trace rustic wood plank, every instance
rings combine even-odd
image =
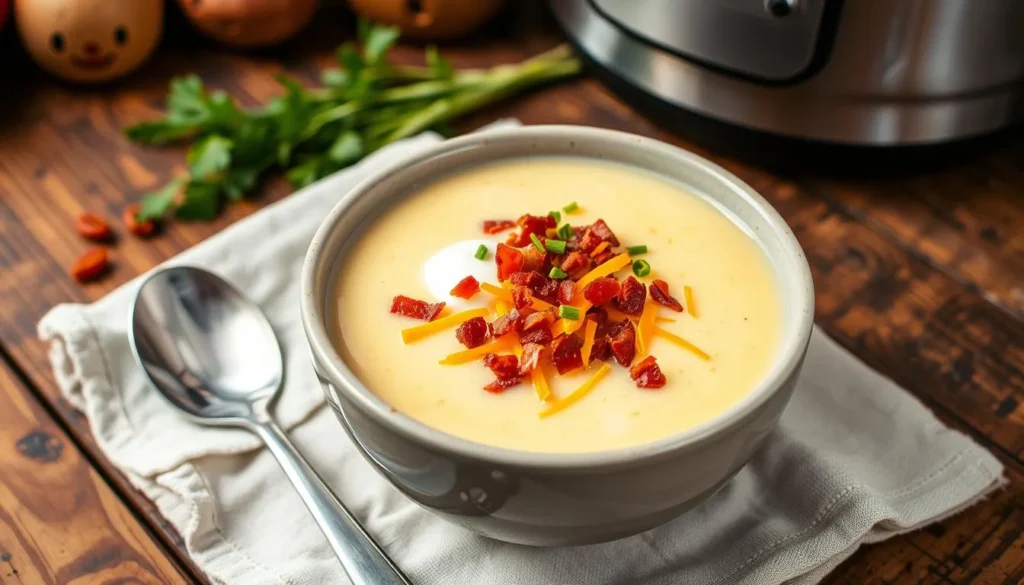
[[[476,115],[460,126],[466,130],[504,116],[515,116],[527,123],[580,123],[647,134],[712,156],[760,190],[785,215],[809,254],[818,294],[817,322],[844,345],[912,391],[948,421],[974,433],[978,439],[1002,452],[1011,469],[1011,486],[981,506],[932,529],[863,550],[836,572],[833,583],[1018,583],[1022,559],[1021,467],[1024,433],[1019,405],[1024,399],[1024,324],[1013,316],[1020,280],[1022,203],[1013,192],[1024,180],[1015,165],[1020,149],[1012,143],[991,155],[935,175],[881,178],[867,183],[792,174],[784,180],[750,166],[700,150],[642,118],[594,81],[584,79],[540,92]],[[232,206],[213,224],[175,224],[153,241],[121,240],[116,251],[117,268],[108,280],[84,288],[72,283],[63,272],[84,245],[69,230],[74,213],[85,207],[119,218],[121,207],[182,169],[181,149],[139,149],[117,135],[122,124],[157,114],[169,76],[193,70],[246,103],[256,103],[277,92],[273,74],[284,69],[307,81],[315,80],[318,67],[330,62],[330,48],[346,34],[328,21],[298,43],[273,54],[239,55],[199,43],[167,46],[148,68],[113,91],[68,89],[37,76],[16,90],[29,94],[13,124],[0,123],[0,270],[17,277],[0,279],[0,341],[133,505],[153,515],[153,506],[135,494],[98,453],[83,422],[61,402],[51,379],[44,348],[34,337],[35,321],[56,302],[93,300],[137,274],[286,194],[287,188],[276,181],[256,200]],[[457,66],[478,66],[515,61],[557,41],[548,21],[524,7],[481,36],[448,50]],[[398,50],[399,61],[415,62],[421,48],[405,46]],[[161,538],[174,543],[173,530],[153,518]]]
[[[0,480],[0,583],[71,583],[92,584],[122,582],[145,584],[194,582],[132,513],[77,448],[73,439],[66,434],[4,363],[0,361],[0,459],[4,462]]]

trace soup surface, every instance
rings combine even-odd
[[[440,430],[473,441],[511,449],[541,452],[580,452],[632,446],[663,438],[711,419],[747,395],[768,371],[780,339],[781,303],[773,271],[759,246],[739,227],[708,202],[659,177],[622,166],[574,158],[511,159],[440,179],[404,199],[368,226],[340,262],[333,288],[332,338],[341,356],[367,387],[400,412]],[[658,305],[656,327],[689,341],[709,356],[706,360],[659,333],[649,338],[645,353],[655,356],[666,381],[662,387],[642,389],[616,360],[594,361],[585,369],[558,376],[547,355],[542,354],[544,377],[553,396],[546,402],[539,400],[528,375],[520,384],[495,395],[482,389],[496,377],[479,359],[453,366],[438,363],[448,355],[467,349],[456,338],[454,327],[406,344],[400,332],[424,322],[388,312],[394,296],[403,295],[431,303],[446,301],[445,316],[475,307],[494,309],[496,297],[482,290],[466,301],[447,294],[461,278],[473,274],[480,282],[498,285],[494,251],[514,230],[486,236],[481,228],[483,220],[515,219],[526,213],[542,216],[573,202],[578,204],[576,211],[561,214],[561,222],[583,227],[603,218],[620,242],[617,253],[630,246],[646,245],[648,252],[629,258],[647,260],[652,272],[638,280],[649,286],[655,277],[668,283],[670,292],[686,309],[680,313]],[[611,366],[583,398],[545,417],[539,416],[589,380],[604,362]],[[473,255],[482,242],[489,250],[483,261]],[[621,281],[631,274],[630,264],[613,274]],[[684,285],[691,286],[693,307],[686,307]],[[574,333],[584,338],[585,327]]]

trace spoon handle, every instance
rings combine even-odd
[[[253,423],[254,430],[265,442],[298,492],[337,555],[345,571],[354,585],[411,585],[410,582],[358,522],[346,507],[341,503],[277,424],[270,420]]]

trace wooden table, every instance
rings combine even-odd
[[[835,584],[885,583],[1012,584],[1024,581],[1024,206],[1024,138],[1016,132],[938,168],[884,174],[869,166],[838,180],[799,166],[777,174],[706,151],[658,129],[592,79],[583,78],[506,103],[464,122],[467,129],[502,116],[514,116],[526,123],[585,124],[631,131],[679,144],[717,160],[763,193],[788,220],[808,254],[817,287],[817,323],[849,350],[908,389],[948,424],[968,434],[996,454],[1006,466],[1009,486],[974,508],[931,527],[860,550],[826,581]],[[0,115],[0,510],[0,583],[189,583],[206,581],[187,557],[178,535],[108,462],[97,447],[83,418],[60,397],[43,346],[35,336],[36,322],[53,304],[94,301],[129,279],[286,194],[287,187],[275,181],[256,199],[230,206],[215,224],[172,224],[160,237],[147,241],[123,237],[115,249],[116,269],[102,282],[81,287],[67,276],[67,268],[86,246],[73,231],[73,217],[83,209],[112,216],[183,168],[181,150],[142,149],[119,137],[121,125],[158,114],[169,77],[191,71],[250,105],[277,93],[273,75],[283,69],[312,84],[318,68],[330,62],[333,47],[351,34],[351,18],[330,9],[304,39],[269,53],[250,55],[225,51],[194,36],[182,22],[173,23],[158,55],[139,73],[123,82],[99,88],[68,88],[38,73],[26,63],[6,73]],[[457,66],[478,66],[515,61],[555,44],[560,36],[539,6],[518,6],[477,37],[446,48]],[[412,63],[420,57],[419,47],[396,49],[396,59]]]

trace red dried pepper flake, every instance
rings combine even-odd
[[[540,357],[544,346],[537,343],[526,343],[522,345],[523,350],[519,362],[519,374],[522,376],[528,375],[539,366]]]
[[[492,235],[516,227],[516,223],[511,220],[485,220],[483,223],[483,230],[485,234]]]
[[[589,228],[592,233],[601,238],[602,241],[608,241],[611,247],[619,246],[619,241],[604,221],[603,219],[597,219]]]
[[[520,344],[535,343],[545,346],[552,342],[553,336],[548,327],[538,327],[520,334]]]
[[[517,309],[522,310],[531,306],[533,302],[533,294],[531,290],[524,286],[517,286],[512,289],[513,304]]]
[[[390,310],[391,314],[397,314],[417,319],[428,321],[434,320],[441,312],[445,306],[445,302],[435,303],[428,303],[402,295],[394,296]]]
[[[465,299],[469,299],[479,292],[480,288],[479,282],[471,275],[460,280],[450,292],[451,295]]]
[[[71,276],[80,282],[85,282],[93,280],[103,275],[109,266],[109,261],[106,249],[101,247],[96,247],[90,249],[77,259],[69,271]]]
[[[633,276],[629,276],[622,284],[616,303],[619,310],[629,315],[637,316],[641,315],[646,298],[646,287]]]
[[[578,337],[570,334],[571,335],[560,336],[551,343],[551,360],[559,374],[564,374],[582,366],[583,362],[581,354],[582,343]]]
[[[490,332],[490,328],[484,318],[479,316],[468,320],[459,325],[456,331],[456,339],[466,347],[470,349],[477,347],[483,344],[487,338]]]
[[[519,362],[517,357],[513,355],[500,355],[492,353],[487,353],[483,359],[484,365],[490,369],[499,380],[513,379],[518,377],[519,366]]]
[[[622,365],[628,367],[634,359],[636,350],[635,345],[635,330],[631,321],[626,320],[623,325],[619,330],[610,340],[611,349],[617,361]]]
[[[576,282],[570,279],[566,279],[559,283],[557,291],[557,300],[562,304],[567,305],[572,303],[576,290]]]
[[[560,265],[563,271],[574,278],[589,269],[590,265],[590,259],[586,254],[576,251],[568,254]]]
[[[661,388],[666,384],[667,380],[657,364],[655,356],[648,356],[630,368],[630,377],[636,384],[638,388],[649,389]]]
[[[591,360],[609,361],[613,356],[609,338],[603,337],[605,338],[595,339],[591,351]]]
[[[619,293],[621,289],[619,282],[614,277],[602,277],[596,279],[587,285],[583,290],[584,298],[595,306],[600,306],[608,303],[614,299]]]
[[[513,274],[522,270],[524,262],[524,257],[521,251],[507,245],[498,243],[495,255],[495,260],[497,267],[497,276],[500,281],[505,281]]]
[[[683,312],[683,308],[679,301],[669,294],[669,286],[667,282],[659,279],[654,279],[649,288],[650,295],[654,301],[677,312]]]
[[[521,380],[520,378],[514,378],[512,379],[498,379],[484,386],[483,389],[488,392],[495,394],[500,394],[509,388],[520,384]]]
[[[141,204],[137,203],[129,204],[124,210],[122,218],[128,230],[135,235],[144,238],[153,234],[156,229],[156,224],[154,220],[150,219],[139,221],[138,216],[141,210]]]
[[[110,239],[112,235],[112,231],[108,222],[103,218],[97,214],[90,212],[82,212],[76,218],[76,229],[81,236],[92,241],[102,242]]]
[[[546,327],[552,323],[555,319],[554,314],[550,311],[538,311],[526,316],[521,323],[521,332],[528,332],[541,327]]]
[[[517,309],[513,308],[507,313],[497,318],[491,325],[492,334],[495,338],[500,337],[508,333],[517,329],[522,319],[522,315]]]
[[[587,228],[580,237],[579,242],[579,249],[583,252],[587,254],[591,253],[603,240],[589,228]]]
[[[601,253],[597,256],[593,258],[595,266],[599,266],[604,263],[613,258],[617,255],[614,251],[607,250]]]

